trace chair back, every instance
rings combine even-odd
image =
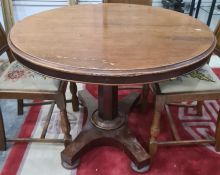
[[[0,55],[1,55],[5,52],[7,52],[8,58],[10,62],[14,61],[14,58],[12,54],[8,45],[7,40],[6,34],[1,23],[0,24]]]
[[[143,5],[147,5],[151,6],[152,4],[152,0],[103,0],[103,3],[121,3],[136,4]]]
[[[220,19],[214,33],[216,37],[217,41],[216,48],[215,47],[215,52],[219,57],[220,55]]]
[[[6,39],[6,35],[2,25],[1,24],[0,22],[0,55],[5,52],[8,48],[7,40]]]

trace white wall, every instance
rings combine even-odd
[[[67,1],[57,0],[16,0],[13,2],[14,8],[14,9],[15,20],[22,20],[23,18],[34,14],[37,13],[51,9],[60,7],[64,6],[68,4]]]

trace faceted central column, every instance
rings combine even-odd
[[[99,117],[103,119],[104,120],[113,120],[116,116],[117,118],[118,112],[118,87],[116,86],[99,86],[98,89],[98,113]]]
[[[120,116],[118,112],[118,87],[116,86],[111,86],[99,85],[98,90],[98,109],[94,111],[91,118],[91,122],[98,128],[106,130],[111,130],[116,129],[122,126],[125,122],[125,118],[124,116]]]

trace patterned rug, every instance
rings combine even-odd
[[[61,166],[60,159],[60,152],[64,149],[63,145],[57,144],[45,144],[33,143],[31,144],[16,144],[12,146],[2,169],[1,175],[74,175],[133,175],[137,174],[132,171],[130,167],[130,161],[126,155],[121,151],[112,147],[102,147],[93,149],[82,157],[80,166],[75,170],[66,170]],[[156,155],[152,161],[151,170],[145,175],[205,175],[209,174],[216,175],[220,175],[220,154],[216,153],[213,146],[209,145],[210,146],[160,147]],[[174,107],[170,108],[176,122],[179,133],[183,139],[200,138],[210,138],[214,136],[215,124],[220,104],[218,101],[205,101],[203,108],[203,117],[196,116],[195,109],[193,108]],[[152,97],[149,97],[146,113],[141,113],[137,106],[129,115],[129,125],[131,130],[136,136],[143,146],[147,148],[149,128],[152,119],[153,111]],[[27,137],[31,136],[38,137],[42,129],[49,106],[39,107],[35,106],[30,108],[18,136]],[[70,104],[68,104],[68,113],[72,128],[71,133],[73,138],[77,136],[82,127],[83,116],[82,114],[83,110],[81,107],[81,112],[73,113]],[[56,107],[52,117],[47,135],[48,138],[62,138],[63,136],[59,127],[59,111]],[[172,138],[167,118],[164,112],[162,116],[160,140],[171,140]],[[95,96],[97,96],[97,86],[87,85],[86,88]],[[121,91],[120,94],[122,96],[126,95],[129,91]],[[215,69],[216,73],[220,75],[220,69]]]

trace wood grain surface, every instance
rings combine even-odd
[[[11,31],[8,38],[9,45],[16,56],[18,61],[30,68],[34,70],[50,76],[68,80],[104,84],[118,84],[145,83],[163,80],[183,74],[193,70],[204,64],[214,49],[216,42],[213,34],[208,27],[197,20],[184,14],[164,9],[141,5],[125,4],[113,4],[84,5],[80,5],[55,9],[31,16],[16,24]]]

